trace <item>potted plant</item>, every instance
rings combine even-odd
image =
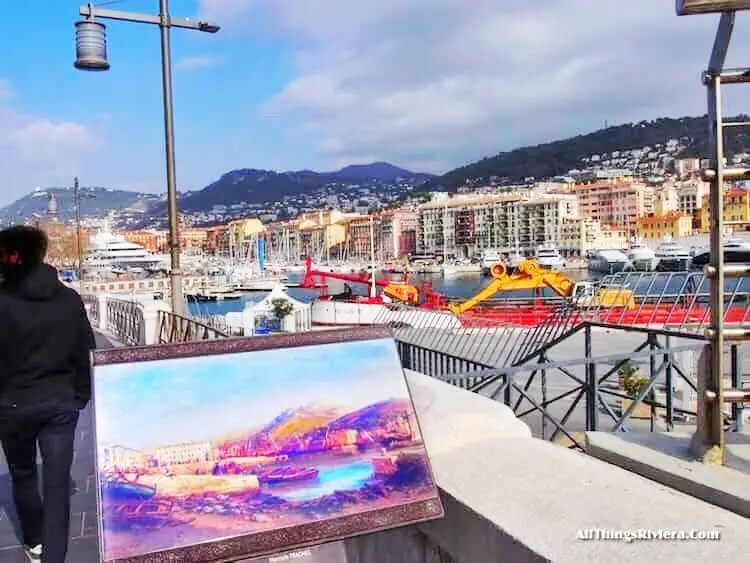
[[[278,322],[281,330],[283,333],[284,323],[284,319],[293,312],[294,308],[293,304],[288,299],[280,298],[276,298],[271,301],[271,311],[274,317]]]
[[[640,368],[630,361],[628,361],[622,365],[618,371],[618,377],[620,381],[620,386],[628,397],[621,400],[621,412],[626,412],[633,402],[648,384],[649,378],[645,377],[640,374]],[[631,414],[631,418],[640,419],[649,419],[651,416],[651,406],[640,401]],[[649,400],[653,400],[654,396],[653,389],[644,399]]]

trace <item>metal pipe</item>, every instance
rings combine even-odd
[[[181,316],[185,316],[185,306],[180,259],[179,219],[176,182],[175,163],[174,130],[170,33],[169,0],[160,0],[160,25],[162,68],[163,96],[166,160],[167,198],[169,234],[171,293],[171,307],[174,314]]]

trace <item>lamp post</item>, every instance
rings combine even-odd
[[[79,181],[75,176],[73,187],[73,195],[75,210],[77,267],[79,276],[79,281],[82,292],[84,285],[84,255],[82,241],[81,216],[81,199],[86,198],[91,199],[95,199],[96,195],[92,193],[85,193],[80,190]]]
[[[726,276],[743,276],[750,272],[749,264],[725,266],[723,239],[725,226],[743,224],[747,225],[747,221],[724,221],[724,181],[735,179],[750,179],[750,168],[729,168],[724,165],[724,129],[728,127],[749,126],[750,122],[726,122],[723,118],[721,99],[721,90],[724,85],[750,82],[750,68],[740,69],[725,69],[725,61],[734,28],[736,11],[750,10],[750,0],[676,0],[676,11],[680,16],[716,13],[721,14],[707,70],[702,74],[702,80],[707,89],[709,140],[709,167],[702,171],[703,179],[710,184],[709,202],[711,215],[710,236],[710,263],[704,270],[710,281],[711,326],[706,332],[710,354],[708,371],[698,376],[705,378],[699,387],[705,394],[698,399],[706,407],[698,419],[698,429],[693,441],[694,452],[705,461],[711,463],[723,463],[725,458],[724,422],[723,418],[725,395],[723,377],[725,364],[724,355],[724,345],[727,340],[749,340],[750,332],[743,329],[727,329],[724,325],[725,291],[724,284]],[[741,389],[732,389],[731,394],[743,393]],[[737,411],[733,404],[733,413],[738,421]],[[732,387],[738,387],[736,380]]]
[[[169,0],[159,0],[159,15],[152,15],[104,9],[90,3],[80,7],[80,13],[85,19],[76,23],[76,60],[74,66],[80,70],[95,71],[107,71],[110,67],[107,56],[106,26],[94,18],[106,19],[155,25],[159,26],[161,39],[162,86],[164,113],[169,241],[171,264],[171,298],[172,312],[177,315],[184,316],[185,304],[180,263],[180,246],[176,180],[175,173],[174,134],[170,36],[170,31],[172,27],[212,33],[219,32],[219,26],[211,23],[190,18],[172,18],[169,13]]]

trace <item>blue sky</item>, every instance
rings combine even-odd
[[[598,0],[550,0],[517,3],[511,0],[382,0],[364,3],[340,0],[170,0],[173,16],[206,16],[223,26],[217,35],[180,30],[173,31],[174,82],[178,189],[199,189],[233,168],[332,170],[348,164],[384,160],[415,170],[439,173],[501,151],[598,129],[603,125],[669,116],[704,114],[706,96],[699,77],[707,62],[717,20],[715,15],[677,18],[672,0]],[[108,25],[111,72],[86,74],[73,69],[73,28],[81,1],[73,0],[3,2],[0,12],[5,23],[0,44],[0,206],[38,186],[67,186],[77,174],[83,184],[157,192],[164,192],[163,130],[158,30],[154,27],[110,21]],[[740,15],[729,64],[742,67],[749,42],[746,13]],[[122,0],[107,8],[155,14],[158,0]],[[729,92],[727,111],[745,111],[741,89]]]
[[[95,369],[95,388],[98,443],[139,448],[213,439],[222,434],[253,429],[269,422],[284,410],[312,405],[353,410],[386,399],[408,397],[408,390],[392,339],[352,342],[217,356],[102,366]]]

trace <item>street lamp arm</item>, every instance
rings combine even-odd
[[[105,9],[88,5],[80,6],[79,12],[81,16],[88,18],[97,18],[155,25],[161,25],[163,19],[158,15],[154,15],[129,12]],[[217,33],[221,27],[213,23],[184,17],[170,17],[167,18],[167,27],[171,27],[196,30],[208,33]]]

